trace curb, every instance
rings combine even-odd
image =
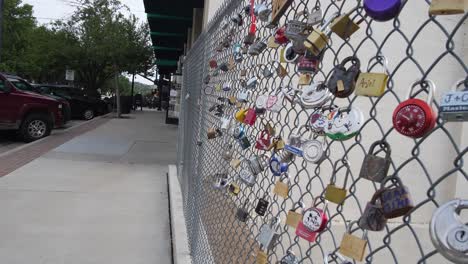
[[[177,167],[174,165],[169,165],[168,181],[169,189],[170,212],[171,230],[172,237],[173,257],[173,264],[188,264],[192,263],[192,259],[191,259],[188,241],[188,237],[185,218],[183,208],[183,200],[179,181],[177,175]]]
[[[48,136],[32,142],[24,144],[24,145],[16,147],[17,148],[12,149],[0,154],[0,158],[11,154],[18,151],[22,150],[22,149],[36,145],[48,139],[52,136],[52,137],[55,135],[51,135],[49,136]],[[74,126],[61,130],[63,132],[68,132],[74,129],[78,128],[82,126],[101,119],[106,117],[111,114],[109,113],[104,115],[96,117],[90,120],[86,121],[83,122]]]

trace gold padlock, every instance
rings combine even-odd
[[[247,70],[246,69],[242,69],[240,72],[240,76],[243,77],[245,77],[247,74]]]
[[[237,159],[233,159],[232,161],[231,159],[230,166],[233,167],[235,169],[237,169],[240,165],[242,162],[241,160]]]
[[[276,183],[274,188],[273,193],[276,194],[281,197],[285,199],[287,199],[289,194],[289,186],[287,183],[283,182],[282,183],[281,177]],[[289,179],[288,180],[289,182]]]
[[[237,112],[236,112],[235,116],[236,120],[242,123],[243,123],[244,120],[247,114],[248,110],[249,109],[243,108],[242,108]]]
[[[329,40],[330,29],[329,26],[332,21],[338,16],[338,13],[334,13],[331,18],[328,19],[320,28],[321,29],[314,29],[304,41],[304,45],[306,49],[314,55],[317,56],[321,53],[323,49],[325,49],[328,44]]]
[[[267,253],[261,250],[259,250],[257,254],[256,260],[256,264],[268,264],[268,257]]]
[[[233,182],[229,185],[228,189],[229,193],[234,196],[237,196],[240,192],[240,187],[237,183]]]
[[[309,74],[300,74],[299,78],[298,85],[309,85],[311,83],[312,79],[311,75]]]
[[[367,230],[364,231],[362,238],[360,238],[351,234],[351,228],[354,223],[358,224],[358,221],[353,221],[348,225],[347,230],[342,239],[339,252],[345,256],[346,256],[360,262],[363,261],[365,255],[368,242],[367,237]]]
[[[208,129],[207,134],[208,139],[213,139],[217,137],[218,133],[216,128],[212,127]]]
[[[467,7],[467,3],[468,3],[466,0],[432,0],[430,5],[429,12],[430,15],[446,15],[459,14],[463,14],[465,11]]]
[[[238,99],[234,96],[231,96],[227,99],[229,99],[229,103],[233,105],[236,104],[237,100]]]
[[[275,145],[275,151],[283,150],[285,147],[285,142],[282,138],[278,138],[278,139]]]
[[[287,62],[284,55],[286,48],[284,47],[282,48],[281,49],[279,53],[279,59],[280,57],[279,62],[282,63],[287,63]]]
[[[301,208],[302,212],[304,208],[304,204],[302,202],[298,202],[298,207],[292,208],[294,209],[289,210],[286,219],[286,225],[287,225],[295,229],[297,228],[298,224],[302,221],[303,217],[303,212],[299,213],[295,211],[300,208]]]
[[[369,61],[369,65],[367,71],[363,73],[361,72],[357,80],[356,85],[355,91],[356,95],[363,96],[369,96],[378,97],[382,95],[385,91],[387,84],[389,76],[387,75],[388,69],[388,60],[383,56],[376,56]],[[369,69],[373,60],[376,60],[376,63],[381,63],[384,68],[384,73],[377,73],[369,72]]]
[[[281,45],[277,43],[276,44],[275,38],[276,37],[273,36],[269,37],[267,44],[267,47],[270,48],[275,49],[279,47]]]
[[[277,73],[280,78],[286,77],[288,74],[288,73],[285,67],[280,63],[279,64],[277,69]]]
[[[218,82],[215,86],[215,91],[220,92],[222,88],[221,89],[221,84],[219,83]]]
[[[334,165],[333,174],[331,178],[330,183],[327,187],[325,193],[325,199],[331,202],[338,204],[342,204],[345,200],[347,195],[347,191],[346,187],[349,175],[351,172],[349,165],[346,159],[342,159],[341,162],[344,164],[339,167],[337,167],[337,166],[340,161],[339,159]],[[344,167],[345,167],[347,171],[346,174],[343,188],[338,187],[335,185],[336,181],[336,176],[339,170]]]
[[[359,20],[358,22],[354,22],[350,17],[350,13],[347,13],[335,19],[335,20],[330,27],[332,32],[336,33],[341,39],[345,40],[353,34],[358,30],[361,29],[359,25],[364,19]]]
[[[236,64],[233,57],[231,56],[229,59],[228,65],[228,69],[231,70],[233,70],[235,68]]]

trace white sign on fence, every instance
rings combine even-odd
[[[74,81],[75,73],[75,71],[73,70],[66,70],[66,74],[65,79],[68,81]]]

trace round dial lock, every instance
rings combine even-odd
[[[364,123],[364,117],[362,112],[359,108],[355,107],[351,107],[346,109],[337,109],[333,111],[327,116],[328,120],[328,124],[325,128],[325,132],[328,137],[334,140],[347,140],[355,136],[359,131]]]
[[[448,232],[447,241],[449,246],[453,248],[454,250],[465,253],[468,253],[468,226],[464,225],[459,225],[461,226],[457,226]]]
[[[328,89],[324,86],[322,82],[318,82],[308,86],[304,87],[300,99],[301,105],[305,108],[309,108],[307,109],[313,108],[320,107],[325,104],[325,103],[331,99],[332,95]]]
[[[400,133],[406,136],[417,138],[424,136],[427,133],[433,128],[434,128],[436,119],[432,109],[427,103],[419,99],[410,99],[401,103],[394,112],[393,117],[393,124],[395,129]]]
[[[309,140],[305,142],[304,142],[302,146],[303,150],[303,157],[306,161],[314,163],[318,163],[319,162],[323,159],[324,155],[324,148],[323,143],[317,140]]]
[[[326,127],[328,124],[328,122],[326,116],[324,116],[322,112],[314,112],[310,117],[310,125],[312,129],[315,133],[320,133],[324,132]]]
[[[322,210],[321,210],[317,208],[310,208],[304,213],[303,218],[303,225],[308,229],[313,232],[317,232],[321,230],[323,225],[324,221]]]

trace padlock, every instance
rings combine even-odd
[[[285,256],[282,257],[279,263],[280,264],[299,264],[299,258],[295,256],[294,252],[293,252],[290,250],[288,250]]]
[[[272,49],[276,49],[281,45],[277,43],[276,44],[275,38],[274,36],[270,36],[268,39],[267,43],[267,47]]]
[[[359,20],[356,22],[353,20],[357,17],[361,15],[359,14],[356,15],[351,18],[351,14],[358,9],[356,8],[355,8],[353,9],[347,13],[342,15],[334,20],[332,24],[330,26],[331,31],[338,35],[338,36],[344,40],[348,38],[353,34],[360,28],[359,24],[360,24],[366,19],[363,17]]]
[[[267,105],[268,97],[267,95],[259,95],[256,100],[255,105],[255,112],[260,115],[265,113],[267,109]]]
[[[361,129],[364,123],[364,116],[362,112],[359,108],[355,107],[350,107],[346,108],[338,108],[330,112],[327,117],[327,125],[325,128],[325,133],[328,137],[332,139],[341,141],[350,139],[357,135]]]
[[[307,15],[307,23],[309,26],[313,26],[319,24],[320,24],[323,19],[323,10],[319,7],[321,6],[316,5]]]
[[[388,0],[384,1],[378,0],[364,0],[363,5],[367,15],[372,18],[376,21],[387,21],[392,19],[396,17],[399,13],[402,7],[402,0]]]
[[[347,183],[349,176],[351,173],[351,169],[347,160],[343,158],[340,162],[344,164],[339,167],[338,166],[340,160],[337,160],[335,164],[334,163],[333,173],[332,178],[331,176],[330,182],[326,188],[325,193],[325,199],[336,204],[343,204],[346,198],[347,194]],[[346,173],[344,181],[343,187],[340,187],[336,186],[336,181],[337,175],[339,171],[342,167],[346,168]]]
[[[294,1],[295,0],[272,0],[272,6],[271,23],[270,21],[269,27],[275,27],[278,23],[280,19],[289,7]]]
[[[211,69],[216,69],[218,66],[216,59],[212,59],[209,61],[209,65]]]
[[[259,174],[264,171],[268,164],[269,157],[265,155],[261,155],[261,156],[254,155],[249,159],[247,161],[248,167],[249,165],[250,170],[255,176]]]
[[[255,6],[255,12],[257,16],[259,19],[260,20],[264,22],[268,22],[272,11],[270,8],[269,9],[265,3],[261,3],[256,5]]]
[[[226,116],[221,119],[221,130],[226,131],[228,131],[229,130],[231,125],[231,120],[233,120],[229,117],[226,117]]]
[[[307,73],[312,74],[317,72],[319,68],[320,60],[321,62],[321,55],[317,56],[313,55],[310,51],[306,51],[304,55],[300,58],[298,63],[297,66],[297,71],[300,73]]]
[[[468,78],[463,80],[459,80],[453,87],[452,91],[447,92],[443,95],[440,103],[439,114],[443,121],[468,121]],[[465,88],[462,90],[459,88]]]
[[[261,250],[260,249],[257,253],[256,260],[256,264],[268,264],[268,254],[265,252]]]
[[[240,166],[241,162],[241,160],[237,159],[232,159],[230,163],[230,166],[235,169],[236,169]]]
[[[259,199],[259,201],[255,209],[255,211],[257,214],[261,216],[265,216],[266,212],[268,208],[269,203],[266,199],[266,195],[265,197]]]
[[[234,152],[232,144],[229,144],[227,145],[225,150],[223,150],[222,157],[224,160],[229,161],[232,159],[233,155],[233,150]]]
[[[314,242],[318,234],[325,230],[328,222],[328,217],[326,213],[327,203],[325,200],[322,209],[316,207],[320,204],[316,200],[321,198],[317,196],[314,200],[314,205],[310,208],[305,211],[302,219],[299,223],[296,229],[296,235],[310,242]]]
[[[341,264],[353,264],[353,262],[347,260],[341,255],[337,252],[333,253],[328,253],[324,255],[324,264],[334,263]],[[330,263],[328,259],[329,255],[334,255],[337,257],[333,259]]]
[[[302,144],[303,156],[304,160],[316,164],[320,163],[325,157],[325,152],[327,144],[324,136],[322,136],[323,140],[321,141],[316,138],[312,139],[305,140]]]
[[[237,140],[239,144],[243,150],[248,149],[251,145],[251,144],[247,136],[244,136],[238,139]]]
[[[307,126],[302,126],[298,128],[293,130],[290,135],[288,139],[288,143],[286,144],[284,149],[289,152],[297,156],[302,157],[303,155],[302,144],[303,140],[302,138],[303,134],[309,130]],[[301,132],[303,128],[305,128],[305,132]]]
[[[358,222],[360,228],[367,230],[374,231],[382,231],[385,227],[387,223],[387,219],[383,212],[383,208],[381,203],[378,199],[381,195],[384,189],[377,191],[373,196],[370,202],[368,202],[363,213]]]
[[[251,0],[250,6],[248,10],[245,10],[249,12],[249,13],[251,21],[250,28],[248,33],[245,37],[244,40],[244,44],[249,45],[253,44],[256,38],[256,29],[257,31],[256,24],[256,18],[254,10],[254,4],[255,6],[254,0]]]
[[[241,26],[243,25],[243,18],[241,13],[239,13],[235,15],[231,18],[231,21],[235,24],[240,27]]]
[[[242,103],[248,102],[249,97],[252,93],[253,92],[246,89],[243,89],[239,91],[237,95],[237,100]]]
[[[237,98],[234,96],[229,96],[228,101],[230,105],[235,105],[237,101]]]
[[[289,41],[289,39],[285,36],[285,32],[286,28],[284,25],[283,27],[279,27],[275,32],[275,36],[274,37],[275,43],[279,44],[277,45],[282,45],[288,43]]]
[[[279,228],[280,221],[279,217],[274,217],[276,218],[271,219],[270,224],[263,224],[260,228],[259,233],[256,239],[262,249],[267,251],[272,250],[280,235],[275,231]]]
[[[243,123],[246,117],[248,109],[241,108],[241,109],[237,111],[235,115],[235,119],[239,122]]]
[[[372,58],[369,62],[367,72],[361,72],[356,82],[355,94],[359,96],[363,96],[378,97],[384,94],[387,84],[389,76],[387,75],[388,70],[388,60],[383,56],[378,56]],[[379,73],[369,72],[372,60],[376,60],[376,63],[381,63],[384,69],[383,73]]]
[[[382,205],[384,215],[388,219],[396,218],[405,215],[411,211],[414,207],[414,205],[411,196],[407,187],[403,185],[401,179],[396,176],[391,177],[387,177],[381,184],[381,190],[383,190],[379,198]],[[392,181],[392,187],[385,187],[385,184],[390,181]]]
[[[247,70],[246,69],[242,69],[240,72],[240,76],[243,77],[245,77],[247,74]]]
[[[308,36],[304,41],[304,45],[306,49],[314,55],[319,55],[325,48],[328,44],[329,40],[329,36],[331,32],[329,26],[334,19],[338,16],[338,13],[334,13],[331,17],[324,22],[320,28],[321,29],[314,29]]]
[[[276,155],[272,155],[269,164],[270,171],[272,172],[274,176],[280,176],[284,173],[287,172],[289,166],[288,163],[282,162],[280,161]]]
[[[338,109],[335,105],[330,105],[332,106],[323,106],[320,108],[315,108],[315,109],[311,114],[309,118],[309,126],[312,131],[317,134],[324,134],[328,128],[328,118],[330,115],[325,113],[327,111],[330,113],[334,112],[337,108]]]
[[[332,94],[339,98],[346,98],[354,92],[356,86],[356,82],[361,72],[360,69],[360,61],[357,57],[351,56],[344,59],[339,65],[335,66],[332,73],[327,85],[328,88]],[[350,61],[351,66],[347,68],[344,66]]]
[[[256,143],[255,148],[261,150],[267,150],[271,143],[271,135],[268,130],[264,129],[260,134],[260,136],[257,140]]]
[[[346,256],[360,262],[364,259],[368,242],[367,237],[367,230],[364,230],[361,238],[356,236],[352,235],[352,228],[353,224],[357,224],[357,221],[353,221],[348,224],[347,230],[342,239],[340,246],[339,252],[345,256]]]
[[[248,54],[252,56],[256,56],[261,54],[267,47],[267,45],[266,40],[258,40],[253,44],[249,47],[249,49]]]
[[[244,126],[240,125],[232,127],[231,128],[229,132],[234,139],[239,139],[245,136],[246,135]]]
[[[293,20],[291,20],[287,21],[285,31],[285,36],[290,40],[293,42],[302,42],[302,44],[310,27],[306,22],[302,22],[300,18],[302,16],[306,16],[307,12],[303,11],[297,12]]]
[[[359,176],[365,179],[376,182],[382,182],[388,174],[389,169],[391,164],[391,149],[389,144],[385,141],[375,141],[371,146],[368,153],[365,157],[360,172]],[[375,148],[379,145],[385,154],[385,157],[380,157],[376,155]]]
[[[231,88],[229,84],[230,83],[225,82],[227,83],[224,83],[222,86],[222,90],[225,92],[227,92],[231,90]]]
[[[283,98],[284,98],[282,94],[278,94],[280,95],[272,95],[268,96],[267,104],[266,107],[269,111],[277,113],[280,111],[283,106]]]
[[[207,134],[208,139],[214,139],[218,137],[222,136],[222,133],[218,128],[212,127],[208,129]]]
[[[283,178],[286,178],[289,183],[289,177],[286,172],[282,177],[281,175],[279,179],[276,183],[273,190],[273,193],[285,199],[287,199],[289,195],[289,184],[282,181]]]
[[[214,188],[220,190],[226,189],[229,184],[230,184],[232,180],[230,179],[226,173],[219,173],[214,175],[215,179],[216,179],[214,184],[213,185]]]
[[[307,73],[306,74],[302,73],[299,76],[298,85],[302,86],[309,85],[311,83],[312,79],[311,75]]]
[[[283,67],[283,66],[280,62],[276,61],[278,63],[278,67],[276,68],[277,74],[280,78],[283,78],[287,76],[288,74],[288,73],[285,67]]]
[[[247,222],[247,221],[249,217],[248,209],[247,207],[249,203],[249,202],[248,198],[244,203],[243,207],[237,209],[236,216],[237,219],[242,222]]]
[[[468,263],[468,225],[462,221],[461,214],[462,210],[468,209],[468,200],[458,199],[454,199],[440,206],[433,214],[430,224],[430,235],[432,242],[439,253],[447,259],[454,263],[460,264],[464,263]]]
[[[392,120],[393,122],[393,126],[399,133],[412,138],[419,138],[424,136],[432,130],[435,126],[437,117],[431,105],[434,92],[435,94],[435,85],[431,80],[415,81],[409,90],[405,101],[401,102],[394,111]],[[420,99],[414,98],[410,99],[412,92],[416,86],[424,84],[423,83],[427,84],[429,91],[428,97],[426,102]]]
[[[240,170],[238,175],[240,180],[249,187],[253,187],[255,185],[257,178],[251,171],[244,166],[242,165],[246,162],[244,161],[246,160],[242,161],[241,166],[242,169]]]
[[[270,78],[273,77],[274,73],[274,70],[270,66],[263,64],[262,64],[259,66],[263,76],[266,78]]]
[[[333,96],[324,83],[319,81],[320,82],[314,82],[311,84],[303,87],[301,92],[301,96],[299,98],[299,102],[303,108],[308,109],[316,108],[321,107],[327,103]]]
[[[246,83],[246,84],[245,88],[251,90],[255,89],[258,82],[257,77],[254,76],[250,78]]]
[[[430,15],[446,15],[461,14],[465,13],[465,11],[467,7],[466,0],[432,0],[430,5],[429,12]]]
[[[221,71],[225,72],[229,71],[229,65],[225,62],[224,62],[220,64],[217,69],[221,70]]]
[[[285,48],[283,50],[281,54],[282,58],[282,62],[289,63],[296,63],[300,57],[300,54],[295,51],[294,48],[292,41],[291,43],[287,44]]]
[[[295,229],[297,228],[300,222],[302,222],[305,205],[301,202],[297,202],[298,206],[295,207],[288,211],[285,224]],[[296,212],[298,209],[302,209],[300,213]]]
[[[243,121],[243,123],[248,125],[252,126],[254,125],[257,118],[257,114],[255,110],[256,109],[250,108],[247,112],[245,117]]]
[[[233,182],[231,182],[228,186],[228,192],[233,196],[237,196],[240,192],[240,187],[237,183]]]

